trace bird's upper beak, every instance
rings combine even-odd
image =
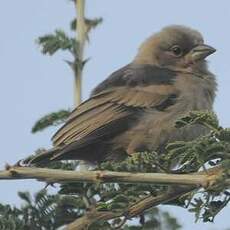
[[[208,45],[204,44],[200,45],[199,45],[195,47],[186,55],[187,57],[186,56],[187,61],[191,63],[195,63],[200,60],[203,60],[208,56],[212,54],[216,51],[216,49]]]

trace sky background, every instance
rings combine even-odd
[[[73,108],[73,78],[71,69],[62,61],[69,58],[68,54],[60,53],[52,57],[42,55],[35,41],[37,37],[52,32],[57,28],[61,28],[69,32],[69,23],[73,18],[75,13],[73,5],[69,0],[32,0],[10,1],[0,1],[0,26],[1,30],[0,43],[0,104],[1,108],[0,119],[0,141],[1,145],[0,162],[0,169],[7,163],[12,164],[18,160],[27,156],[40,147],[51,147],[50,138],[57,128],[50,128],[43,132],[36,134],[31,134],[31,128],[36,120],[46,114],[64,108]],[[87,0],[87,17],[103,17],[104,23],[91,33],[91,40],[87,47],[85,56],[91,58],[84,71],[83,98],[86,99],[92,89],[112,72],[131,61],[135,54],[140,43],[150,35],[164,26],[172,24],[180,24],[190,26],[202,32],[206,42],[216,48],[217,52],[209,58],[211,71],[216,74],[219,87],[215,104],[215,110],[223,127],[230,127],[229,105],[230,95],[230,77],[229,60],[230,48],[229,44],[230,38],[230,1],[226,0],[219,1],[215,0],[195,0],[191,1],[177,0],[172,1],[166,0],[155,1],[145,0],[91,0]],[[228,206],[216,219],[214,224],[194,224],[194,216],[182,208],[169,208],[182,224],[185,230],[195,229],[214,230],[222,230],[230,227],[229,208]],[[0,202],[21,205],[21,202],[17,195],[17,191],[23,191],[28,190],[33,192],[45,185],[41,182],[27,181],[1,181]]]

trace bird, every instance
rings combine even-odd
[[[207,133],[207,129],[200,125],[191,126],[178,129],[174,126],[178,118],[187,114],[191,111],[212,111],[217,88],[215,75],[209,71],[206,58],[217,50],[211,46],[205,44],[201,33],[194,29],[180,25],[173,25],[162,28],[159,32],[155,33],[141,44],[133,60],[128,64],[114,72],[97,86],[93,90],[89,98],[72,111],[66,122],[55,134],[52,138],[53,148],[32,158],[29,164],[45,164],[58,160],[82,160],[96,164],[106,161],[118,161],[138,152],[151,152],[155,151],[162,155],[168,143],[179,140],[188,141]]]

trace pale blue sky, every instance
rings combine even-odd
[[[52,128],[35,135],[30,134],[30,130],[35,121],[46,113],[65,108],[72,108],[73,100],[72,72],[63,61],[69,57],[61,52],[54,57],[42,56],[34,40],[39,36],[53,31],[57,28],[63,28],[69,31],[69,21],[74,17],[74,9],[71,2],[67,0],[42,0],[38,1],[32,0],[10,1],[0,1],[0,26],[1,30],[0,43],[0,103],[1,107],[0,124],[1,153],[0,158],[0,168],[3,168],[5,163],[13,163],[31,153],[37,148],[50,146],[50,138],[56,128]],[[230,1],[224,0],[220,1],[200,0],[187,1],[179,0],[170,1],[164,0],[157,1],[141,0],[88,0],[87,9],[87,15],[94,17],[104,17],[104,22],[91,35],[91,41],[87,48],[86,56],[91,58],[84,71],[83,97],[87,98],[91,89],[113,71],[126,64],[133,58],[140,43],[147,37],[164,26],[171,24],[183,24],[197,29],[202,32],[207,43],[217,48],[217,52],[209,58],[210,62],[210,68],[217,76],[219,87],[215,104],[215,109],[223,126],[230,127],[230,119],[228,106],[230,98],[230,77],[229,60],[230,48],[229,44],[230,38]],[[229,212],[229,206],[217,218],[215,224],[194,224],[193,215],[179,208],[172,209],[184,226],[184,230],[197,229],[221,230],[230,227]],[[44,184],[31,181],[1,181],[0,202],[4,202],[19,205],[20,201],[16,194],[18,190],[26,190],[35,191]]]

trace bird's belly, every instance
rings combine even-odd
[[[210,108],[201,104],[191,103],[184,103],[182,100],[182,103],[178,103],[176,106],[172,106],[169,111],[160,111],[154,110],[146,112],[139,121],[139,122],[127,131],[117,138],[119,138],[118,143],[125,149],[127,153],[131,154],[135,152],[146,151],[155,151],[157,150],[161,152],[164,151],[165,145],[170,142],[178,140],[188,141],[196,138],[207,133],[208,129],[200,125],[194,125],[182,128],[179,129],[175,127],[175,122],[181,117],[187,114],[192,110],[207,110]]]

